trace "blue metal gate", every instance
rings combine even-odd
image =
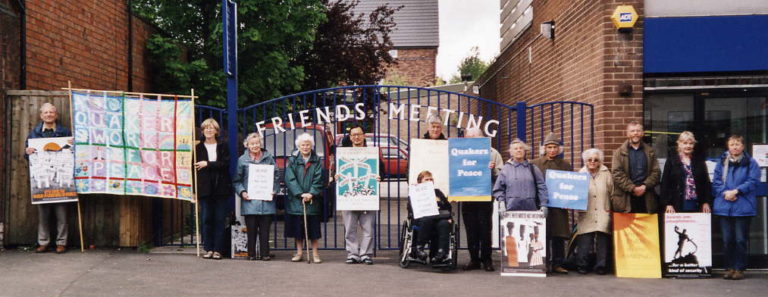
[[[399,86],[368,85],[340,87],[316,90],[281,97],[237,109],[237,117],[228,117],[224,109],[196,105],[196,120],[198,124],[206,118],[213,117],[221,123],[235,121],[238,128],[237,135],[223,135],[228,141],[237,143],[238,155],[243,153],[242,141],[248,133],[263,132],[265,147],[276,156],[277,163],[282,169],[287,156],[294,150],[294,138],[305,131],[314,135],[317,152],[324,164],[324,178],[330,180],[334,157],[334,149],[351,122],[362,123],[366,128],[368,141],[379,147],[389,166],[382,176],[381,189],[381,206],[376,226],[376,249],[397,249],[402,221],[406,218],[408,146],[410,138],[420,138],[427,131],[426,116],[430,113],[437,113],[445,120],[444,133],[446,137],[461,137],[468,125],[477,126],[492,135],[492,145],[508,159],[507,146],[512,139],[521,138],[533,146],[532,157],[540,152],[539,146],[546,132],[553,131],[559,134],[565,146],[565,157],[576,167],[581,165],[580,152],[594,146],[593,107],[585,103],[561,101],[528,106],[522,102],[511,106],[475,96],[433,88]],[[323,194],[325,209],[321,249],[344,249],[344,225],[333,205],[334,185],[330,183]],[[283,236],[283,214],[277,214],[270,241],[274,249],[292,249],[294,244]],[[460,233],[461,246],[466,247]],[[459,208],[455,213],[459,217],[461,212]],[[278,196],[279,207],[283,204]]]

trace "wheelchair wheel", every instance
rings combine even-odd
[[[456,269],[458,264],[458,250],[459,248],[457,240],[458,228],[458,224],[454,224],[453,227],[452,234],[450,238],[450,245],[451,261],[452,261],[451,265],[451,269]]]
[[[406,268],[410,265],[410,261],[408,258],[411,251],[411,247],[412,241],[411,235],[409,231],[409,226],[408,221],[404,221],[402,225],[399,243],[399,253],[400,259],[399,264],[401,268]]]

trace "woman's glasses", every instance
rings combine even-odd
[[[601,161],[598,159],[587,159],[587,162],[592,163],[597,163]]]

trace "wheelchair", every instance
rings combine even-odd
[[[440,269],[444,271],[449,271],[457,268],[458,258],[458,225],[455,221],[451,224],[451,228],[449,234],[449,249],[445,260],[438,263],[432,263],[431,260],[437,251],[437,234],[435,234],[425,248],[430,253],[426,259],[420,259],[416,254],[415,242],[418,230],[414,229],[412,216],[409,214],[408,219],[403,222],[400,235],[399,244],[399,263],[401,268],[408,268],[412,262],[418,263],[429,266],[436,269]]]

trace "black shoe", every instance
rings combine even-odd
[[[255,256],[255,260],[261,260],[264,258],[260,255],[256,255],[258,256]]]
[[[483,264],[483,266],[484,270],[488,272],[492,272],[496,270],[495,269],[492,261],[485,261]]]
[[[431,263],[441,263],[445,261],[446,259],[447,254],[445,250],[441,249],[438,249],[438,250],[433,258],[431,259]]]
[[[270,256],[264,256],[260,258],[262,259],[260,260],[265,261],[269,261],[273,258]]]
[[[417,259],[424,261],[428,258],[428,253],[424,248],[422,245],[417,245],[415,249],[415,255]]]
[[[604,267],[599,267],[595,269],[595,273],[599,275],[603,275],[607,274],[607,269]]]
[[[466,271],[472,270],[476,270],[481,268],[481,266],[479,262],[475,261],[470,261],[470,262],[466,264],[461,268]]]
[[[367,265],[372,265],[373,263],[372,259],[371,258],[366,256],[362,258],[361,262]]]
[[[578,267],[577,270],[578,273],[581,274],[587,274],[589,272],[586,268],[582,267]]]
[[[354,258],[350,257],[351,258],[347,258],[345,262],[347,264],[354,264],[358,263],[358,260]]]

